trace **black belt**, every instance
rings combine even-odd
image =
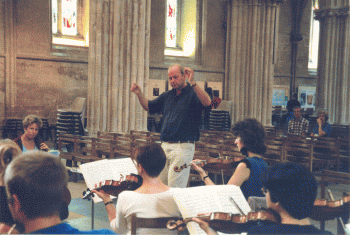
[[[178,141],[163,141],[161,142],[170,143],[195,143],[195,141],[193,140],[180,140]]]

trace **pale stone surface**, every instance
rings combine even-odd
[[[76,97],[86,97],[88,76],[87,78],[88,65],[84,63],[72,63],[45,61],[26,60],[17,60],[17,76],[15,80],[16,92],[16,104],[18,104],[15,113],[11,116],[23,117],[29,114],[35,114],[53,119],[55,118],[57,107],[65,108],[69,106]]]
[[[230,47],[228,52],[229,54],[227,85],[225,83],[225,89],[229,90],[229,94],[225,97],[229,100],[234,102],[234,109],[232,117],[232,123],[251,117],[255,117],[264,125],[271,125],[273,73],[274,73],[273,55],[274,47],[274,35],[278,33],[277,28],[275,30],[274,25],[278,25],[280,5],[269,1],[260,1],[256,0],[250,1],[240,0],[232,2],[231,7],[231,16],[229,38]]]
[[[332,2],[331,7],[324,0],[320,5],[320,9],[316,13],[316,17],[320,22],[320,29],[321,27],[318,63],[318,79],[316,107],[326,109],[329,113],[329,122],[337,124],[350,124],[350,79],[349,75],[350,43],[350,39],[349,2]]]

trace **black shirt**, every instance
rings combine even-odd
[[[188,83],[187,86],[182,89],[180,95],[176,96],[176,89],[173,89],[167,92],[162,93],[159,97],[154,100],[149,101],[148,105],[150,113],[161,113],[163,116],[163,125],[161,131],[161,141],[184,141],[191,140],[195,141],[199,140],[199,130],[201,123],[202,109],[203,111],[204,107],[192,87]]]

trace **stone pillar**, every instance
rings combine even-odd
[[[320,21],[320,31],[319,48],[318,65],[317,100],[316,104],[317,108],[327,109],[329,115],[329,122],[337,124],[350,124],[350,87],[349,65],[350,55],[350,33],[349,10],[349,1],[320,1],[320,9],[315,11],[316,15],[316,19]]]
[[[147,114],[142,108],[137,99],[136,95],[130,92],[131,83],[134,81],[140,85],[144,93],[146,93],[149,76],[149,52],[150,30],[150,14],[151,0],[90,0],[90,30],[88,98],[87,105],[88,129],[91,134],[95,134],[97,131],[120,132],[124,132],[130,130],[147,130]]]
[[[228,85],[225,92],[228,96],[224,98],[234,101],[233,122],[241,121],[246,118],[252,117],[257,119],[264,125],[271,125],[273,79],[274,69],[274,63],[277,45],[276,44],[279,14],[279,5],[276,1],[264,0],[235,0],[230,2],[231,4],[229,17],[228,40],[228,60],[227,64],[228,72],[224,83]]]

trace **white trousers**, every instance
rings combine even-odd
[[[195,143],[172,143],[162,142],[161,146],[165,152],[167,160],[164,168],[159,177],[164,183],[170,187],[185,188],[188,182],[190,170],[190,167],[185,168],[179,172],[174,171],[175,166],[179,167],[185,164],[189,164],[193,160],[195,147]]]

